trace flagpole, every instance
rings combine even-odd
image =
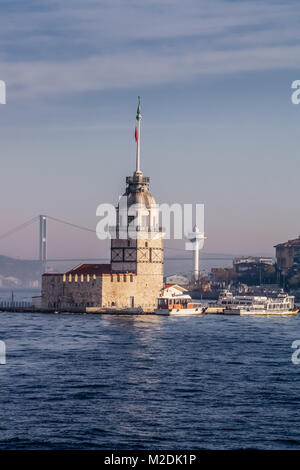
[[[136,141],[137,145],[136,154],[136,173],[139,174],[141,173],[140,166],[140,139],[141,123],[142,115],[141,117],[140,102],[140,97],[138,97],[138,103],[136,121],[137,119],[136,130],[137,137]]]

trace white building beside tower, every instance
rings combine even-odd
[[[119,202],[117,209],[117,217],[114,238],[111,239],[111,264],[82,264],[63,274],[45,273],[42,278],[42,305],[43,309],[90,311],[117,310],[152,312],[156,307],[158,298],[163,285],[163,234],[161,229],[158,225],[158,213],[156,203],[149,190],[150,178],[143,176],[140,168],[141,164],[140,153],[141,118],[140,99],[137,110],[136,139],[136,168],[132,176],[126,178],[126,190],[124,196],[126,203],[125,211]],[[124,223],[124,213],[127,218]],[[133,218],[135,223],[133,228]]]

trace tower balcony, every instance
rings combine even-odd
[[[126,179],[126,184],[129,185],[133,185],[131,184],[137,185],[135,184],[149,185],[150,183],[150,177],[146,177],[138,174],[134,174],[133,176],[127,176]]]
[[[163,234],[165,231],[163,227],[156,226],[152,227],[139,225],[135,227],[131,227],[130,231],[127,226],[121,227],[123,226],[109,226],[109,231],[111,238],[116,239],[120,239],[118,238],[124,239],[131,238],[130,233],[136,232],[137,234],[136,238],[143,237],[143,234],[154,234],[152,235],[156,236],[159,234]]]

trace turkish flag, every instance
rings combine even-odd
[[[138,134],[137,127],[135,127],[135,140],[137,143],[138,139]]]

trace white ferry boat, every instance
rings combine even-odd
[[[200,315],[204,313],[206,307],[204,307],[200,302],[194,302],[190,296],[186,294],[182,294],[169,297],[162,297],[158,298],[158,307],[155,311],[156,314],[161,315],[172,315],[176,316],[191,315]]]
[[[294,297],[286,294],[280,294],[276,297],[272,298],[264,296],[253,296],[249,295],[241,296],[232,296],[228,295],[221,298],[218,303],[223,307],[223,313],[230,315],[296,315],[299,310],[295,305],[294,301]]]

